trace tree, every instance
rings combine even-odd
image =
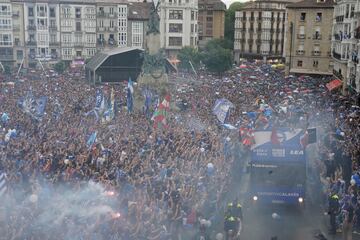
[[[179,52],[177,58],[181,61],[179,65],[180,68],[188,70],[188,71],[192,69],[190,62],[190,60],[193,65],[195,69],[196,68],[199,66],[200,62],[200,55],[197,49],[196,49],[192,47],[183,47]]]
[[[203,52],[202,53],[202,60],[206,67],[209,71],[218,73],[220,75],[227,70],[231,68],[232,64],[232,57],[231,50],[226,48],[222,47],[221,42],[214,40],[210,40],[207,44]]]
[[[244,7],[246,3],[238,2],[233,2],[227,10],[225,14],[225,39],[227,39],[231,41],[232,42],[234,42],[234,31],[235,25],[234,27],[235,19],[235,12],[240,10]]]
[[[54,66],[54,70],[58,73],[60,74],[64,72],[66,68],[66,66],[64,62],[62,61],[57,62]]]
[[[233,48],[233,42],[232,42],[228,39],[213,39],[209,41],[208,41],[205,47],[205,49],[209,49],[220,46],[221,47],[225,49],[229,49],[232,50]]]

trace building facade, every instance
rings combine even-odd
[[[167,55],[171,58],[175,58],[179,50],[185,46],[189,46],[197,48],[198,44],[198,27],[197,23],[198,17],[198,0],[162,0],[160,4],[160,47],[165,49]]]
[[[236,11],[235,18],[234,49],[234,61],[238,63],[240,58],[255,58],[260,59],[267,58],[280,59],[283,55],[285,28],[285,10],[286,4],[291,3],[288,1],[277,1],[257,0],[259,1],[248,2],[246,6],[240,11]]]
[[[13,51],[14,42],[13,29],[13,12],[11,3],[9,1],[5,1],[0,3],[0,62],[2,63],[0,66],[2,68],[4,68],[4,65],[12,64],[14,60]]]
[[[286,11],[287,15],[286,28],[284,56],[286,60],[286,74],[305,74],[328,75],[333,75],[333,62],[331,56],[331,45],[332,21],[334,6],[334,2],[331,0],[303,0],[303,1],[287,5]]]
[[[225,30],[225,17],[226,5],[220,0],[198,0],[198,30],[199,46],[205,46],[206,42],[212,39],[223,39]]]
[[[360,85],[359,81],[360,67],[358,59],[360,39],[359,29],[360,23],[360,7],[358,1],[348,0],[341,0],[336,3],[334,11],[332,37],[332,55],[334,63],[333,71],[335,76],[343,80],[343,94],[347,93],[349,90],[353,92],[360,92]]]
[[[134,46],[145,48],[147,26],[152,3],[136,2],[125,0],[89,0],[85,1],[77,0],[0,0],[0,64],[18,67],[22,64],[26,67],[34,67],[40,63],[48,66],[61,60],[70,61],[77,59],[88,59],[95,55],[97,51],[111,48]]]

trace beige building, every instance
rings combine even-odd
[[[238,63],[240,58],[256,58],[261,59],[266,58],[279,59],[283,57],[284,36],[285,22],[285,10],[286,4],[290,3],[290,1],[269,0],[256,0],[258,1],[248,2],[244,8],[240,11],[236,11],[235,20],[234,47],[234,60]]]
[[[305,74],[328,75],[332,75],[333,63],[331,56],[331,44],[332,22],[334,3],[332,0],[304,0],[299,2],[287,5],[286,12],[288,17],[287,19],[286,26],[285,47],[284,56],[286,60],[286,74]]]
[[[225,17],[226,5],[220,0],[199,0],[198,3],[199,8],[198,17],[198,24],[199,46],[205,46],[206,42],[212,39],[223,39],[225,30]]]

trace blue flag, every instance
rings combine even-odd
[[[133,94],[134,90],[133,87],[133,83],[130,77],[129,79],[127,89],[127,108],[129,113],[131,113],[133,110]]]
[[[99,89],[97,89],[96,92],[96,103],[95,108],[99,109],[101,105],[103,96],[102,91]]]
[[[216,101],[213,110],[214,115],[216,115],[216,116],[221,123],[224,123],[227,118],[228,117],[230,108],[234,107],[234,106],[229,100],[225,99],[219,99],[217,100]]]
[[[87,142],[88,149],[89,148],[91,148],[95,142],[97,137],[97,132],[93,132],[89,138]]]

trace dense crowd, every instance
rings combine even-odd
[[[0,206],[0,239],[177,239],[188,230],[204,232],[209,226],[221,222],[221,210],[227,195],[231,190],[232,172],[240,170],[246,159],[239,154],[239,131],[226,129],[213,114],[212,109],[216,99],[227,98],[233,105],[228,114],[226,122],[238,129],[242,127],[258,128],[271,123],[283,126],[295,127],[320,126],[325,129],[324,139],[321,143],[321,160],[319,166],[324,168],[324,174],[335,182],[339,176],[337,169],[341,169],[342,177],[348,186],[353,170],[357,171],[360,145],[359,110],[349,98],[342,97],[337,93],[329,93],[324,85],[332,78],[289,77],[265,64],[246,63],[246,67],[237,67],[220,77],[201,70],[197,79],[185,81],[189,76],[170,75],[172,104],[167,120],[168,126],[162,129],[154,129],[152,118],[146,117],[140,107],[130,114],[126,109],[126,83],[114,86],[117,109],[114,120],[105,123],[88,113],[95,108],[97,88],[109,94],[111,86],[90,86],[82,81],[76,81],[70,73],[31,80],[24,77],[11,84],[2,84],[0,95],[0,113],[8,116],[1,119],[0,142],[0,169],[7,174],[7,203]],[[37,97],[47,96],[45,115],[38,119],[26,113],[19,107],[18,100],[30,94]],[[96,142],[89,147],[87,141],[93,132],[97,133]],[[100,209],[99,204],[108,206],[107,210],[91,213],[91,209]],[[88,214],[78,213],[75,207],[87,209]],[[83,194],[83,189],[91,189],[92,195]],[[106,195],[105,199],[97,197],[96,193]],[[265,114],[264,108],[271,109],[271,114]],[[349,190],[354,195],[356,187],[352,186]],[[10,130],[15,130],[16,134],[8,134]],[[251,112],[257,112],[257,117],[252,116]],[[50,200],[58,204],[49,205]],[[54,213],[47,217],[47,211]],[[175,103],[182,103],[180,108]],[[52,218],[58,221],[47,221]]]

